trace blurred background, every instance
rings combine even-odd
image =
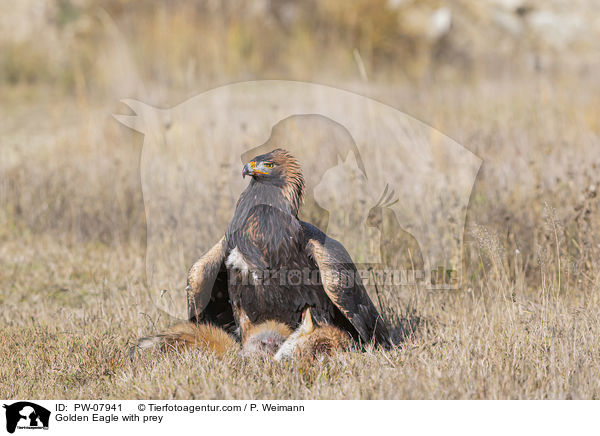
[[[146,230],[139,164],[143,136],[117,123],[110,114],[131,112],[119,100],[132,97],[157,107],[170,107],[209,89],[237,81],[259,79],[287,79],[316,82],[347,89],[386,103],[436,128],[484,159],[470,203],[465,250],[471,279],[478,281],[490,270],[504,282],[539,284],[544,272],[555,280],[592,280],[599,248],[596,187],[599,181],[600,85],[600,18],[595,0],[421,0],[291,1],[285,0],[231,1],[25,0],[0,3],[0,228],[10,289],[18,289],[18,270],[24,261],[35,270],[35,261],[26,251],[57,253],[55,273],[39,272],[55,288],[97,289],[93,271],[100,267],[95,256],[127,266],[127,271],[142,271]]]
[[[206,0],[161,2],[157,1],[139,2],[124,0],[24,0],[14,4],[5,1],[0,7],[0,81],[4,87],[29,88],[51,87],[57,93],[76,95],[79,100],[95,100],[139,93],[142,87],[162,90],[154,97],[153,105],[172,104],[201,90],[233,81],[267,78],[284,78],[335,83],[354,81],[424,84],[444,80],[471,81],[532,73],[545,74],[592,75],[599,60],[600,19],[594,12],[595,0],[456,0],[452,1],[430,0],[319,1],[261,0],[251,2]]]

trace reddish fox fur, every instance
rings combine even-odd
[[[331,355],[336,351],[349,348],[351,344],[351,338],[347,333],[335,327],[327,325],[321,326],[315,326],[308,308],[303,315],[302,323],[293,333],[286,324],[275,321],[268,321],[258,324],[248,326],[247,331],[242,341],[242,355],[262,354],[275,355],[276,361],[290,358],[311,360],[326,355]],[[207,324],[197,324],[189,322],[185,322],[173,326],[161,333],[156,335],[140,338],[136,346],[131,349],[132,357],[136,349],[144,349],[159,346],[164,350],[170,349],[182,350],[196,348],[213,352],[219,356],[239,347],[234,337],[221,328]]]
[[[287,339],[281,346],[275,355],[276,360],[294,359],[311,360],[333,355],[337,351],[349,349],[352,343],[350,335],[339,328],[329,325],[315,326],[309,307],[303,314],[302,323]]]
[[[292,332],[288,326],[282,323],[274,321],[268,321],[251,326],[248,330],[246,335],[242,342],[242,351],[244,355],[257,354],[269,354],[274,355]]]
[[[181,350],[195,348],[211,351],[221,357],[230,350],[239,348],[235,338],[219,327],[207,324],[197,324],[189,322],[173,325],[167,330],[156,335],[140,338],[131,353],[135,353],[135,349],[145,349],[160,345],[162,350],[171,349]],[[249,326],[242,342],[242,350],[245,355],[257,353],[275,354],[281,345],[292,332],[287,325],[274,321],[267,321],[262,323]]]
[[[223,355],[231,349],[235,348],[237,344],[234,338],[221,328],[207,324],[197,324],[189,322],[185,322],[172,326],[164,332],[151,336],[140,338],[137,344],[137,349],[144,349],[159,346],[164,350],[171,348],[178,350],[194,348],[198,348],[214,352],[218,355]]]

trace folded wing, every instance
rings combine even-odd
[[[188,320],[196,322],[205,322],[217,325],[232,331],[235,327],[232,308],[229,302],[227,279],[227,271],[225,267],[225,260],[227,249],[225,235],[219,241],[192,266],[189,272],[187,284]]]
[[[328,237],[321,231],[309,223],[301,222],[306,239],[306,249],[309,256],[313,258],[319,269],[324,290],[329,298],[357,331],[362,341],[367,342],[373,341],[386,347],[390,345],[390,336],[383,320],[367,293],[358,274],[356,267],[344,247],[337,241]]]

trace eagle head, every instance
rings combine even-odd
[[[264,154],[257,156],[244,165],[242,172],[243,178],[247,175],[252,177],[252,183],[274,185],[282,189],[284,195],[291,204],[297,209],[301,203],[305,184],[300,165],[296,159],[286,150],[279,148]]]

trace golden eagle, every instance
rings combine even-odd
[[[382,318],[369,297],[353,262],[344,247],[311,224],[300,220],[297,215],[303,198],[304,180],[299,163],[290,153],[282,149],[276,149],[268,153],[257,156],[243,167],[242,175],[251,177],[250,183],[238,200],[235,213],[223,237],[190,268],[187,288],[188,314],[190,321],[212,323],[231,331],[237,327],[242,341],[250,326],[268,320],[280,321],[295,329],[300,323],[305,309],[310,309],[313,318],[319,324],[334,325],[350,333],[354,339],[366,343],[371,341],[386,346],[390,345],[390,336]]]

